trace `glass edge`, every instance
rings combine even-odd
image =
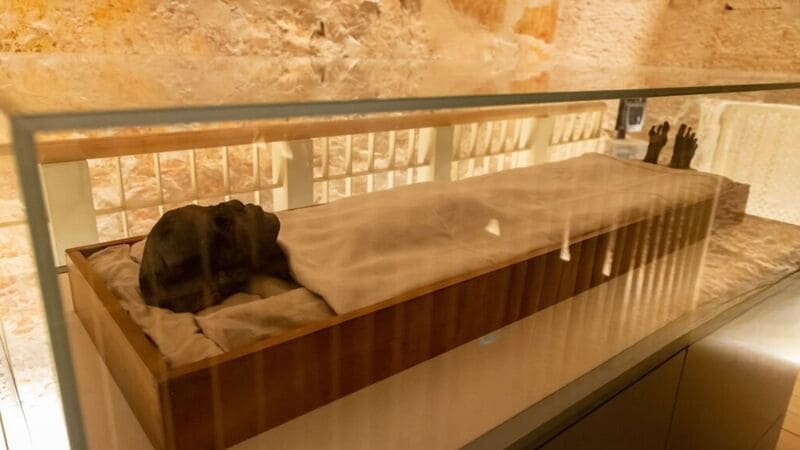
[[[639,97],[664,97],[800,89],[800,81],[792,82],[654,88],[499,94],[480,95],[341,100],[302,102],[240,104],[224,105],[205,105],[174,107],[53,112],[43,113],[21,113],[13,109],[5,112],[9,120],[31,130],[69,130],[127,126],[163,125],[183,123],[219,122],[230,121],[381,113],[441,109],[456,109],[605,100]]]
[[[73,351],[68,334],[68,327],[63,307],[64,300],[60,290],[49,229],[47,209],[38,166],[36,145],[34,131],[22,126],[8,117],[11,142],[11,153],[18,176],[20,195],[25,205],[26,215],[25,223],[29,231],[33,262],[36,270],[37,285],[40,290],[52,356],[70,449],[75,450],[83,450],[88,447],[84,431],[83,411],[80,406],[73,362]]]

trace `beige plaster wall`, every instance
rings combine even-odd
[[[465,0],[339,0],[334,1],[298,0],[265,1],[249,0],[0,0],[0,94],[12,103],[26,103],[40,110],[55,103],[61,109],[126,107],[259,101],[293,101],[307,99],[426,95],[459,87],[459,93],[485,93],[539,75],[555,30],[556,3],[552,0],[506,0],[484,3],[499,5],[503,15],[492,23]]]
[[[560,12],[556,43],[557,49],[578,60],[601,64],[644,65],[787,72],[800,71],[800,3],[796,0],[778,0],[770,1],[748,0],[737,1],[711,0],[564,0]]]
[[[555,53],[577,64],[595,64],[603,66],[659,66],[772,73],[800,73],[800,0],[562,0],[555,40]],[[711,99],[730,99],[800,104],[800,92],[771,92],[675,98],[651,99],[648,114],[648,125],[661,120],[684,121],[696,127],[702,102]]]

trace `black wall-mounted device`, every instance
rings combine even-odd
[[[646,98],[627,98],[620,100],[616,124],[615,128],[617,132],[617,139],[624,139],[627,132],[638,132],[642,130],[644,119],[644,115],[646,102]]]

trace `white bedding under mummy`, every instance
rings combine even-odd
[[[255,277],[250,281],[246,292],[238,293],[225,300],[222,304],[208,308],[196,314],[188,313],[176,313],[166,309],[146,305],[139,289],[138,280],[139,264],[135,256],[144,241],[134,246],[132,258],[132,247],[126,244],[109,247],[90,256],[89,262],[93,270],[105,280],[110,291],[119,299],[122,306],[153,341],[170,365],[181,365],[219,354],[241,345],[279,334],[298,327],[330,317],[334,314],[323,300],[309,291],[275,278],[263,276]]]

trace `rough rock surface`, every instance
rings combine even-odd
[[[541,72],[540,62],[546,58],[547,47],[531,26],[489,26],[480,15],[461,14],[448,0],[430,0],[420,3],[396,0],[339,0],[331,3],[306,0],[275,2],[208,0],[51,2],[43,0],[13,0],[5,11],[0,11],[0,50],[0,82],[7,100],[34,109],[74,109],[282,101],[336,98],[392,97],[431,94],[456,87],[463,93],[485,92],[520,79],[530,78]],[[502,19],[513,25],[519,18],[509,16]],[[518,3],[542,4],[542,0],[532,0]],[[519,7],[508,12],[522,14]]]
[[[793,0],[770,0],[768,6],[764,1],[688,0],[572,0],[561,2],[554,52],[556,58],[564,58],[577,64],[627,67],[658,66],[770,73],[797,73],[800,69],[800,3]],[[694,97],[673,97],[650,99],[645,129],[666,119],[673,123],[686,123],[697,128],[702,103],[710,98],[800,104],[800,92],[796,90]],[[661,155],[669,162],[671,150]],[[616,111],[616,105],[611,105],[609,111]]]

